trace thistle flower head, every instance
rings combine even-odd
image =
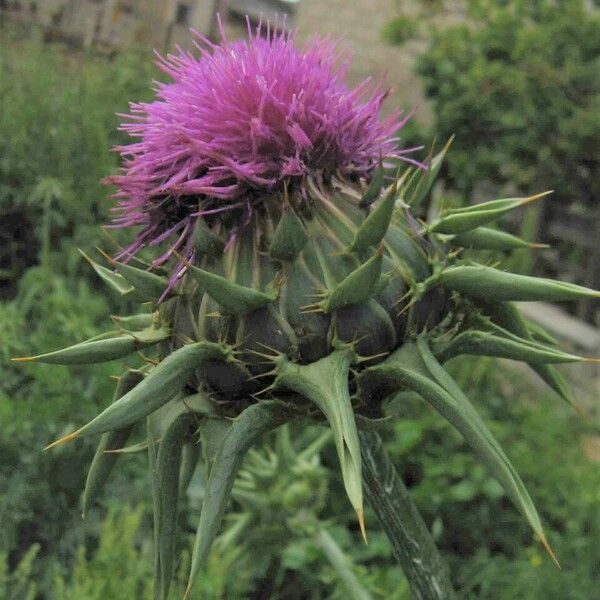
[[[415,163],[393,137],[402,124],[397,115],[381,122],[378,113],[386,94],[377,88],[365,96],[365,84],[351,91],[342,82],[345,64],[329,40],[314,40],[304,52],[295,48],[290,35],[268,28],[263,39],[260,28],[245,41],[210,45],[197,57],[183,52],[158,61],[173,82],[158,85],[156,102],[133,105],[129,123],[123,127],[136,141],[118,149],[124,157],[124,172],[111,180],[120,188],[117,226],[141,226],[136,239],[108,269],[85,256],[100,278],[114,290],[154,309],[115,319],[118,328],[64,349],[14,360],[76,365],[117,360],[157,348],[158,363],[148,357],[140,370],[128,369],[119,380],[114,402],[88,423],[50,444],[48,448],[86,436],[103,434],[86,481],[84,512],[91,508],[119,454],[140,446],[123,447],[138,424],[145,424],[155,513],[156,598],[167,598],[176,564],[178,501],[192,478],[204,440],[221,440],[213,454],[191,560],[185,599],[208,557],[231,493],[252,518],[295,520],[296,507],[320,509],[323,496],[316,479],[288,487],[284,505],[270,503],[268,480],[283,470],[298,484],[298,465],[319,449],[313,443],[299,455],[285,434],[278,438],[276,460],[258,456],[258,472],[246,472],[236,490],[234,478],[247,450],[265,434],[289,420],[327,422],[339,460],[342,481],[364,538],[363,480],[373,491],[390,479],[379,439],[359,430],[357,419],[394,418],[385,409],[387,397],[407,391],[421,397],[461,434],[502,486],[552,556],[540,519],[525,486],[494,437],[442,363],[464,353],[527,362],[550,387],[572,405],[572,396],[553,363],[598,361],[564,352],[523,318],[514,302],[561,301],[600,297],[600,292],[569,283],[515,274],[463,259],[463,249],[509,252],[532,244],[487,225],[543,196],[499,199],[440,211],[431,223],[418,223],[411,213],[430,193],[450,144],[430,159],[429,170],[405,169],[385,190],[383,160],[393,157]],[[169,279],[126,261],[143,246],[163,243],[169,249],[153,263],[161,266],[177,251],[178,266]],[[388,517],[394,507],[376,493],[375,513]]]
[[[302,51],[295,45],[292,35],[276,28],[258,26],[254,32],[249,28],[247,40],[231,42],[223,35],[218,46],[196,33],[199,56],[184,51],[158,59],[158,65],[172,80],[168,83],[157,83],[157,99],[149,103],[132,104],[128,122],[121,127],[136,141],[116,148],[123,158],[123,173],[107,180],[118,186],[115,226],[142,225],[142,230],[127,252],[131,254],[148,244],[153,245],[168,240],[190,258],[189,238],[195,217],[237,211],[247,220],[261,197],[281,189],[298,187],[308,178],[325,181],[335,178],[353,180],[367,176],[382,159],[396,157],[411,161],[407,154],[410,150],[398,150],[396,134],[404,122],[396,114],[384,120],[379,119],[380,108],[388,93],[377,86],[369,91],[368,80],[351,90],[344,82],[348,59],[330,40],[314,38]],[[170,257],[170,252],[155,261],[158,265]]]

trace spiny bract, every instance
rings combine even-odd
[[[106,267],[86,257],[99,276],[118,293],[152,303],[152,311],[116,319],[117,329],[66,349],[20,360],[67,364],[92,363],[117,359],[156,346],[159,357],[120,377],[113,403],[89,423],[50,446],[87,435],[102,435],[84,490],[84,514],[92,506],[120,453],[105,451],[148,449],[155,515],[155,570],[157,597],[167,598],[175,562],[177,505],[202,453],[209,477],[193,554],[188,593],[216,535],[243,455],[264,433],[294,418],[327,421],[333,434],[346,490],[364,533],[361,461],[357,427],[382,414],[382,400],[402,389],[416,392],[463,434],[547,547],[539,516],[518,474],[474,408],[441,365],[459,354],[489,355],[525,361],[567,402],[573,399],[552,363],[581,360],[560,350],[522,318],[513,301],[563,301],[600,293],[570,284],[518,275],[461,260],[461,248],[508,250],[534,245],[486,226],[508,212],[540,197],[502,199],[441,212],[431,224],[421,224],[410,212],[426,199],[448,147],[428,160],[428,166],[401,164],[407,151],[397,150],[393,137],[402,123],[395,118],[380,123],[377,112],[385,95],[377,91],[361,104],[364,86],[352,91],[343,85],[331,43],[317,40],[302,53],[288,35],[270,29],[264,39],[258,30],[248,41],[209,46],[198,59],[185,52],[159,62],[175,82],[159,85],[157,102],[133,106],[134,124],[124,128],[139,141],[118,149],[125,158],[123,174],[114,178],[121,201],[117,225],[142,225],[135,242]],[[166,251],[149,266],[134,255],[145,246],[166,244]],[[146,427],[148,442],[127,449],[126,442],[136,427]]]

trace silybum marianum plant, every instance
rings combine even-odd
[[[249,33],[247,41],[213,43],[199,37],[199,56],[184,52],[158,60],[172,82],[157,84],[155,102],[131,105],[131,115],[123,127],[134,141],[117,149],[123,157],[123,173],[108,180],[118,187],[115,226],[135,229],[135,240],[105,266],[88,259],[99,276],[115,291],[151,305],[151,311],[116,319],[117,329],[66,349],[20,360],[72,365],[116,360],[137,352],[145,358],[144,367],[127,370],[119,380],[113,403],[91,421],[49,447],[91,435],[101,435],[82,498],[84,514],[91,507],[121,451],[135,428],[145,428],[153,491],[157,598],[167,598],[176,558],[177,504],[202,454],[209,477],[193,552],[188,594],[217,534],[243,454],[265,433],[292,419],[321,421],[331,428],[346,492],[364,536],[363,486],[378,515],[377,472],[365,472],[373,422],[383,414],[384,399],[402,389],[416,392],[459,431],[498,480],[548,549],[539,516],[521,479],[476,410],[441,365],[452,357],[466,353],[526,361],[564,400],[573,401],[554,364],[582,359],[562,351],[521,317],[514,301],[565,301],[600,293],[570,284],[509,273],[462,259],[464,248],[512,250],[533,245],[488,226],[503,215],[544,196],[502,199],[441,212],[432,223],[418,222],[410,213],[428,194],[448,147],[420,164],[414,157],[417,149],[399,149],[397,134],[405,121],[396,116],[378,119],[386,92],[363,84],[352,90],[343,83],[345,62],[329,40],[314,40],[300,51],[289,34],[268,26]]]

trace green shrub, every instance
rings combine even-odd
[[[0,596],[5,600],[35,600],[37,591],[37,587],[32,580],[32,573],[33,563],[40,549],[39,545],[35,544],[30,547],[14,570],[10,574],[8,571],[8,558],[6,553],[0,551]]]
[[[47,583],[48,570],[57,558],[68,559],[77,545],[88,535],[95,535],[98,524],[93,520],[81,523],[79,501],[84,479],[81,473],[90,461],[94,450],[92,441],[56,454],[42,452],[43,447],[68,424],[72,427],[93,414],[93,406],[103,406],[112,395],[112,383],[109,377],[114,373],[115,365],[108,364],[92,372],[82,372],[76,377],[67,369],[46,369],[14,368],[8,361],[10,357],[27,355],[33,348],[62,346],[111,328],[102,320],[110,304],[85,281],[69,274],[69,256],[64,252],[63,259],[66,273],[61,275],[40,267],[29,269],[21,281],[15,299],[0,304],[0,431],[0,551],[7,552],[13,567],[31,544],[40,543],[43,550],[35,566],[36,580],[42,590]]]
[[[151,76],[146,62],[133,55],[124,55],[109,63],[80,54],[67,53],[61,46],[45,45],[35,38],[18,39],[9,32],[7,24],[0,32],[0,283],[0,298],[14,294],[16,281],[27,266],[37,263],[39,253],[59,248],[63,242],[87,247],[97,235],[97,225],[108,221],[110,203],[106,201],[107,189],[99,180],[117,169],[117,161],[109,149],[122,138],[116,130],[120,118],[114,113],[126,110],[129,97],[144,98]]]
[[[453,187],[466,194],[471,192],[476,180],[487,179],[495,186],[500,186],[511,180],[522,190],[556,189],[558,201],[593,205],[600,196],[600,31],[600,12],[583,0],[544,0],[499,2],[495,0],[470,0],[469,23],[428,29],[429,47],[418,63],[418,71],[424,81],[426,97],[431,100],[435,118],[435,132],[443,139],[456,134],[453,150],[449,156],[447,176]]]
[[[93,442],[53,455],[41,452],[45,444],[62,431],[66,423],[81,423],[112,396],[111,376],[115,365],[106,365],[90,373],[74,374],[66,369],[15,369],[9,362],[10,357],[28,355],[33,349],[62,347],[114,327],[105,314],[126,308],[124,303],[106,298],[104,289],[75,248],[90,249],[98,240],[98,225],[109,220],[107,190],[99,180],[117,168],[109,147],[119,141],[117,112],[126,108],[130,97],[144,97],[150,77],[149,70],[136,55],[120,56],[110,63],[85,54],[68,52],[60,45],[45,45],[35,37],[20,36],[8,30],[9,24],[0,29],[0,300],[0,414],[0,552],[6,553],[11,572],[33,543],[41,546],[39,557],[32,566],[40,594],[48,591],[50,570],[57,561],[69,562],[76,547],[88,537],[98,536],[98,517],[82,524],[78,513],[83,473],[93,454]]]
[[[559,571],[543,552],[508,502],[502,490],[484,468],[468,452],[463,440],[419,399],[403,396],[397,398],[392,407],[405,417],[395,425],[387,440],[396,464],[449,563],[455,584],[464,597],[491,600],[585,599],[595,597],[600,570],[596,548],[600,533],[600,469],[583,454],[579,441],[586,435],[594,435],[593,425],[564,409],[553,396],[538,394],[521,373],[497,367],[489,358],[474,362],[457,359],[452,367],[453,373],[473,398],[477,398],[477,407],[526,483],[549,530],[549,538],[563,569]],[[500,398],[499,389],[504,397],[515,398],[509,402]]]

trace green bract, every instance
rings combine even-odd
[[[157,598],[167,599],[175,562],[178,502],[202,457],[208,481],[194,548],[188,592],[201,569],[220,526],[240,463],[248,449],[265,433],[290,420],[317,421],[331,428],[345,489],[364,533],[360,427],[383,415],[383,400],[401,390],[415,391],[458,430],[497,479],[548,549],[542,525],[525,485],[475,409],[441,365],[458,354],[497,356],[527,362],[563,399],[573,402],[566,385],[551,363],[585,360],[557,349],[552,339],[523,320],[512,301],[563,301],[585,296],[600,297],[600,292],[565,283],[513,274],[463,260],[461,248],[514,250],[530,244],[484,226],[535,198],[499,200],[445,212],[430,226],[421,227],[408,211],[426,197],[448,147],[433,159],[431,171],[409,170],[385,188],[382,168],[375,168],[372,179],[341,188],[315,181],[307,182],[308,198],[287,189],[255,201],[252,219],[225,243],[224,222],[218,214],[198,221],[194,229],[195,265],[179,259],[185,270],[171,293],[160,303],[168,280],[143,268],[119,263],[106,268],[86,257],[101,279],[119,293],[154,303],[151,311],[113,318],[121,329],[63,350],[25,359],[70,364],[117,359],[143,349],[145,357],[154,344],[158,355],[139,371],[127,371],[120,380],[114,402],[90,422],[50,446],[83,436],[102,434],[84,492],[84,513],[92,506],[119,455],[147,449],[151,471],[155,517],[155,566]],[[136,427],[146,431],[147,442],[124,447]]]

